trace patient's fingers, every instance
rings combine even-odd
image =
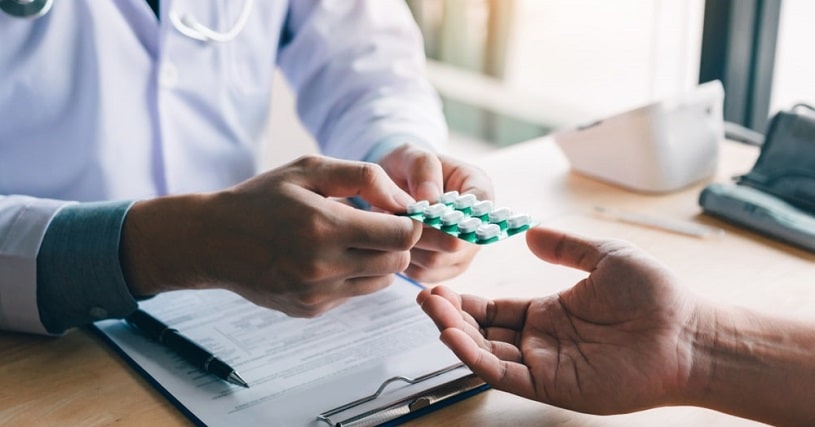
[[[527,367],[519,363],[505,361],[476,344],[469,335],[459,329],[452,328],[442,331],[441,339],[456,355],[466,365],[477,375],[496,389],[506,391],[533,399],[535,398],[533,379]]]

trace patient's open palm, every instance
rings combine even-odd
[[[628,412],[676,402],[690,372],[690,348],[688,338],[692,333],[694,297],[678,286],[667,269],[641,251],[625,243],[612,241],[591,241],[542,229],[532,229],[528,234],[528,243],[533,252],[544,260],[581,269],[591,274],[573,287],[556,295],[529,300],[488,300],[472,296],[460,297],[448,288],[440,287],[425,291],[418,297],[423,308],[442,330],[442,340],[476,373],[496,388],[529,398],[584,412],[604,414]]]

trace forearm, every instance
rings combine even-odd
[[[700,316],[699,327],[694,344],[694,364],[690,384],[691,403],[739,416],[777,425],[813,425],[815,418],[815,325],[797,321],[776,318],[739,308],[725,308],[709,306],[706,314]]]

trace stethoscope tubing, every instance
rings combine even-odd
[[[180,15],[174,11],[169,12],[170,21],[174,28],[182,34],[193,39],[208,42],[229,42],[239,35],[245,26],[251,13],[254,0],[244,0],[241,10],[237,19],[229,31],[217,31],[207,27],[197,21],[194,17],[189,14]],[[0,9],[10,16],[20,18],[35,19],[46,15],[52,7],[54,0],[0,0]]]

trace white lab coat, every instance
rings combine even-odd
[[[48,14],[33,21],[0,14],[0,212],[0,328],[44,332],[36,310],[36,255],[50,218],[67,202],[149,198],[161,194],[207,191],[226,187],[255,175],[255,153],[265,136],[274,67],[279,66],[297,94],[299,117],[317,139],[325,155],[361,160],[376,144],[398,134],[436,146],[447,137],[436,96],[425,80],[420,36],[402,0],[291,0],[257,0],[245,29],[232,41],[224,43],[201,42],[182,35],[170,23],[167,12],[189,13],[209,28],[228,31],[240,11],[242,0],[162,0],[160,23],[144,0],[57,0]]]

